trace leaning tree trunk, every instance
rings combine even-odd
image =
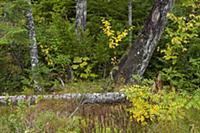
[[[77,35],[81,34],[78,32],[83,31],[86,29],[86,23],[87,9],[87,0],[77,0],[76,7],[76,19],[75,30]]]
[[[168,12],[169,12],[172,7],[174,3],[174,0],[155,0],[154,6],[153,7],[150,13],[142,31],[141,32],[138,36],[134,43],[130,47],[127,52],[122,58],[119,64],[118,69],[114,74],[113,76],[115,81],[117,81],[120,79],[125,79],[125,83],[137,83],[137,81],[132,78],[132,75],[137,75],[142,76],[144,73],[148,65],[152,55],[159,40],[162,34],[167,21],[166,17]]]
[[[132,25],[132,0],[129,0],[128,3],[128,23],[131,28]],[[129,34],[129,45],[132,45],[132,31],[130,31]]]
[[[27,23],[28,30],[30,42],[31,43],[30,46],[31,50],[30,48],[31,63],[31,67],[33,72],[32,74],[32,78],[34,83],[34,88],[35,86],[36,91],[41,91],[41,89],[38,84],[35,73],[34,71],[38,63],[38,54],[37,43],[36,39],[35,28],[33,18],[31,6],[31,1],[29,0],[28,1],[30,7],[27,11],[26,13]]]

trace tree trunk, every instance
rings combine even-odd
[[[36,67],[38,63],[38,54],[37,43],[36,39],[35,28],[32,12],[31,6],[31,2],[32,1],[28,0],[28,2],[30,6],[30,7],[27,11],[26,13],[27,23],[28,30],[30,42],[31,43],[30,46],[31,50],[30,48],[31,63],[31,67],[33,72],[32,77],[34,84],[34,88],[35,86],[36,91],[41,91],[41,89],[38,84],[34,70]]]
[[[84,31],[86,28],[86,24],[87,10],[87,0],[77,0],[76,9],[76,19],[75,30],[77,35],[81,34],[78,32],[80,31]]]
[[[15,104],[19,102],[20,101],[25,101],[31,103],[29,104],[34,104],[36,100],[41,99],[48,100],[52,99],[63,100],[81,100],[84,104],[87,103],[116,103],[125,102],[125,95],[122,93],[117,92],[113,92],[111,93],[89,93],[85,94],[75,93],[62,94],[54,95],[39,95],[27,96],[23,95],[17,96],[0,96],[0,103],[4,105],[7,105],[9,101],[10,102],[13,104]]]
[[[125,83],[136,83],[138,82],[131,77],[134,75],[143,76],[144,73],[148,65],[152,55],[159,40],[162,34],[167,21],[166,17],[168,12],[169,12],[172,7],[174,3],[174,0],[155,0],[154,6],[153,7],[150,13],[142,31],[140,33],[134,43],[130,47],[127,52],[122,58],[119,64],[118,69],[114,74],[113,76],[115,81],[117,81],[122,78],[123,79],[125,79]]]
[[[128,23],[131,28],[132,25],[132,0],[129,0],[128,5]],[[130,31],[129,34],[129,44],[131,47],[132,43],[132,31]]]

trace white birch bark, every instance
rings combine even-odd
[[[30,7],[29,11],[28,9],[26,13],[27,21],[28,25],[27,23],[28,29],[29,37],[31,45],[30,47],[31,47],[30,53],[31,59],[31,66],[33,70],[35,66],[36,67],[38,63],[38,53],[37,44],[35,30],[34,22],[32,13],[31,4],[30,0],[28,0]]]
[[[75,30],[78,36],[80,34],[79,31],[79,30],[84,31],[86,29],[86,25],[87,11],[87,0],[77,0],[76,7],[76,19]]]
[[[38,52],[37,43],[36,39],[35,28],[32,12],[31,4],[31,0],[28,0],[29,5],[30,7],[26,12],[27,23],[28,31],[30,42],[30,50],[31,64],[31,68],[33,71],[38,64]],[[36,77],[37,76],[33,73],[35,72],[33,72],[32,76],[34,84],[35,89],[37,90],[35,91],[41,91],[41,87],[39,87]]]
[[[129,0],[128,3],[128,23],[131,28],[132,25],[132,0]],[[132,44],[132,31],[130,31],[129,34],[129,46],[133,45]]]
[[[16,104],[21,101],[29,102],[30,104],[34,104],[38,99],[51,100],[55,99],[58,100],[80,100],[84,103],[83,104],[89,103],[93,104],[94,103],[118,103],[125,102],[126,100],[125,96],[123,93],[117,92],[111,92],[109,93],[85,93],[87,94],[75,93],[60,94],[46,95],[39,95],[27,96],[23,95],[15,96],[0,96],[0,103],[4,105],[7,105],[9,102],[13,104]]]

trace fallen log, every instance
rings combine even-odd
[[[41,100],[39,99],[46,100],[54,100],[52,99],[59,100],[79,100],[84,104],[89,103],[93,104],[94,103],[118,103],[125,102],[126,100],[126,98],[124,94],[120,92],[111,92],[107,93],[87,93],[83,94],[79,93],[71,93],[61,94],[43,95],[36,95],[28,96],[24,95],[12,96],[0,96],[0,104],[7,105],[9,104],[7,103],[16,104],[19,102],[27,102],[31,104],[35,104],[37,100]]]

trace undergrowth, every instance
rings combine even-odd
[[[75,101],[47,100],[42,100],[36,105],[29,105],[26,103],[20,103],[16,106],[10,105],[8,107],[2,106],[0,108],[0,131],[3,133],[63,133],[113,133],[117,132],[121,133],[125,132],[130,133],[170,133],[174,132],[179,133],[199,133],[200,129],[200,113],[199,109],[195,108],[195,102],[187,102],[188,108],[176,108],[177,110],[173,109],[180,106],[177,105],[167,107],[175,110],[172,113],[176,114],[175,119],[165,119],[163,118],[169,118],[170,114],[169,111],[165,110],[166,115],[159,115],[159,113],[155,113],[147,118],[144,114],[146,124],[141,124],[141,118],[138,122],[134,115],[134,108],[132,108],[131,104],[87,104],[79,107],[78,111],[71,117],[69,117],[75,110],[79,103]],[[135,107],[135,111],[139,111],[139,105]],[[150,108],[145,108],[145,112],[149,112]],[[198,95],[193,95],[192,99],[196,99],[193,97],[198,97]],[[164,101],[161,101],[158,106],[162,105]],[[159,108],[162,113],[164,113],[163,109]],[[180,115],[184,114],[183,117],[176,117]],[[168,105],[167,100],[165,104]],[[153,104],[149,102],[148,105]],[[141,107],[144,106],[140,103]],[[171,103],[175,103],[173,100]],[[148,118],[152,116],[152,119]],[[158,117],[162,117],[163,119],[161,119]]]
[[[184,91],[178,90],[180,91],[170,90],[160,90],[160,91],[156,93],[152,91],[152,88],[142,85],[135,85],[133,86],[125,87],[123,91],[124,91],[127,97],[131,104],[131,106],[127,109],[130,114],[130,120],[134,122],[135,122],[148,130],[147,132],[183,132],[187,133],[189,132],[193,132],[197,133],[200,132],[199,120],[200,106],[200,90],[198,89],[192,93],[190,92]]]
[[[128,86],[124,87],[122,91],[124,92],[129,102],[117,104],[90,104],[80,105],[80,100],[72,100],[68,101],[58,100],[40,100],[34,105],[30,105],[25,102],[20,102],[15,106],[11,104],[7,106],[0,106],[0,131],[3,133],[72,133],[113,133],[117,132],[121,133],[125,132],[130,133],[174,133],[172,132],[181,133],[200,133],[200,90],[198,89],[192,92],[171,90],[166,87],[156,93],[147,85],[152,84],[147,82],[140,85]],[[78,83],[70,83],[65,89],[60,91],[60,93],[71,92],[79,92],[83,89],[81,93],[90,92],[104,92],[102,84],[106,82],[100,81],[97,83],[88,83],[84,82]],[[111,88],[116,88],[110,84],[104,87]],[[77,111],[74,110],[78,107]],[[119,86],[119,89],[123,86]]]

